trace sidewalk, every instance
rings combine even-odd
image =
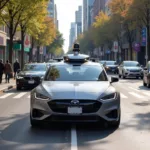
[[[7,89],[15,87],[16,83],[16,80],[12,79],[14,78],[10,79],[10,83],[5,83],[5,79],[3,77],[2,83],[0,85],[0,92],[1,92]]]

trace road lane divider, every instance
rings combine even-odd
[[[121,93],[120,92],[121,98],[125,99],[129,98],[128,97]]]
[[[77,143],[77,137],[76,126],[72,126],[71,131],[71,150],[78,150]]]

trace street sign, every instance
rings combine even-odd
[[[147,33],[146,28],[145,26],[142,30],[142,44],[141,42],[142,46],[146,46],[146,37],[147,39],[146,34],[147,34],[146,31]]]
[[[114,49],[113,47],[114,51],[114,52],[118,52],[118,42],[116,40],[114,43]]]
[[[40,50],[40,54],[43,54],[43,47],[41,45]]]
[[[30,48],[31,44],[30,42],[30,38],[27,34],[25,37],[24,44],[25,49],[26,48]]]

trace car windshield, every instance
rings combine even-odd
[[[24,69],[22,70],[25,71],[46,71],[46,65],[42,64],[44,65],[38,64],[31,64],[29,65],[25,65]]]
[[[55,65],[57,66],[52,66],[47,72],[45,78],[46,81],[108,81],[107,77],[104,71],[101,66],[89,66],[85,65],[77,66],[71,66],[63,65],[59,66]]]
[[[132,61],[129,62],[124,62],[124,66],[129,67],[136,67],[141,65],[137,62],[133,62],[135,61],[132,62]]]
[[[116,65],[116,62],[114,61],[106,61],[106,65]]]

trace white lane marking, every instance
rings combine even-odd
[[[77,145],[77,138],[76,127],[74,126],[72,126],[71,131],[71,150],[78,150]]]
[[[121,93],[121,98],[125,99],[128,98],[128,97]]]
[[[26,98],[30,98],[30,94],[29,96]]]
[[[12,97],[16,99],[20,98],[26,94],[28,93],[26,92],[22,93],[21,93],[14,97]]]
[[[148,92],[141,92],[145,95],[150,96],[150,93]]]
[[[6,98],[15,93],[8,93],[0,97],[0,99]]]
[[[135,91],[140,92],[139,90],[131,87],[128,87],[131,89]]]
[[[130,92],[128,93],[136,97],[137,98],[145,98],[145,97],[134,92]]]

